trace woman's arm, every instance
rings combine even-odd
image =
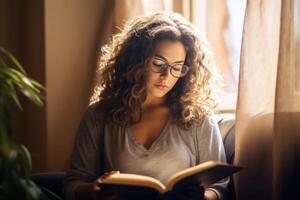
[[[71,200],[75,199],[75,190],[77,195],[83,193],[94,180],[98,178],[101,173],[99,170],[101,165],[100,166],[99,139],[99,133],[100,129],[98,121],[99,119],[97,112],[96,113],[97,103],[88,108],[80,124],[77,134],[71,160],[70,168],[68,169],[65,177],[64,178],[64,188],[63,188],[66,199],[70,199]]]
[[[89,199],[90,200],[97,200],[101,199],[102,200],[109,199],[111,200],[115,198],[117,199],[121,199],[120,198],[117,193],[107,192],[103,192],[100,187],[102,180],[114,173],[119,173],[119,171],[112,171],[110,172],[104,173],[101,177],[96,179],[95,181],[91,183],[87,183],[79,185],[75,190],[75,200]]]
[[[209,160],[213,160],[226,163],[226,159],[225,152],[222,139],[218,125],[214,115],[211,115],[205,119],[202,126],[197,129],[196,137],[197,139],[199,158],[199,163],[201,163]],[[226,178],[210,186],[205,192],[207,199],[223,199],[227,196],[228,192],[227,185],[229,181],[229,178]]]

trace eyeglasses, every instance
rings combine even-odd
[[[186,65],[179,64],[175,64],[171,65],[167,63],[166,62],[159,59],[154,58],[152,61],[151,70],[156,73],[161,73],[165,72],[169,67],[171,75],[177,78],[179,78],[185,76],[189,70],[189,67]]]

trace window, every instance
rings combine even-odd
[[[197,4],[194,11],[194,19],[203,18],[204,22],[200,20],[194,20],[194,23],[203,30],[207,37],[215,54],[215,56],[219,70],[223,78],[224,86],[224,92],[221,96],[221,101],[218,109],[222,111],[234,111],[236,107],[236,102],[237,98],[239,74],[240,56],[244,18],[246,7],[246,0],[242,0],[238,1],[234,0],[204,0],[198,1],[194,0]]]

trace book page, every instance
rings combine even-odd
[[[141,186],[150,187],[162,193],[165,191],[165,186],[159,181],[158,180],[151,177],[147,176],[132,174],[121,173],[119,174],[113,174],[106,178],[101,182],[105,183],[114,184],[128,185],[132,185]]]
[[[175,183],[182,179],[182,178],[190,176],[198,172],[200,172],[210,168],[215,165],[216,165],[216,162],[214,161],[208,161],[206,162],[205,162],[190,168],[188,168],[179,172],[175,174],[169,178],[166,184],[166,190],[168,191],[172,190],[173,187]]]
[[[207,187],[212,184],[217,182],[218,181],[231,175],[236,172],[240,171],[243,168],[236,166],[230,165],[226,163],[221,163],[213,161],[208,161],[193,167],[184,170],[179,172],[174,175],[167,181],[166,188],[167,191],[174,189],[174,185],[176,187],[182,187],[183,185],[190,184],[199,184],[206,188]]]

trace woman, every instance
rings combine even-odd
[[[213,115],[213,109],[216,104],[213,96],[216,77],[213,61],[208,47],[204,40],[197,34],[191,24],[179,15],[158,13],[150,16],[139,17],[126,24],[124,29],[118,34],[114,35],[111,41],[102,48],[102,54],[99,67],[101,81],[98,86],[93,98],[96,102],[90,106],[81,124],[77,138],[72,158],[71,166],[65,178],[64,190],[68,199],[80,199],[84,198],[101,199],[111,195],[101,191],[100,183],[102,179],[116,171],[146,175],[154,177],[164,182],[174,173],[208,160],[214,160],[226,162],[223,145],[217,124]],[[180,194],[171,194],[160,197],[164,199],[202,199],[223,199],[226,192],[227,180],[223,180],[207,189],[203,193],[203,188],[197,185],[184,191]],[[104,136],[103,148],[100,137],[101,130]],[[101,158],[101,148],[105,153]]]

